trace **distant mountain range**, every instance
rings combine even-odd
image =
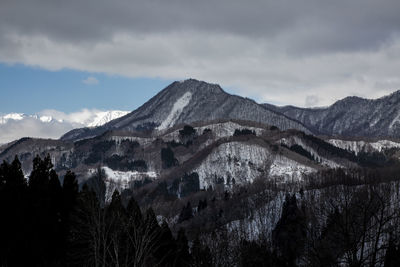
[[[373,100],[356,97],[348,97],[324,108],[302,108],[291,106],[280,107],[269,104],[259,104],[250,99],[228,94],[218,85],[192,79],[183,81],[174,82],[136,110],[115,120],[109,122],[99,127],[74,129],[63,136],[62,140],[76,140],[96,136],[110,130],[120,130],[132,132],[141,131],[162,131],[177,124],[209,121],[220,119],[233,119],[257,122],[275,126],[282,130],[295,129],[308,133],[319,135],[354,137],[385,137],[400,138],[400,91],[378,99]]]
[[[331,135],[337,135],[347,137],[389,137],[400,138],[400,90],[378,99],[367,99],[351,96],[338,101],[328,107],[322,108],[302,108],[291,106],[278,107],[270,104],[263,104],[266,108],[285,115],[295,120],[299,121],[315,134]]]
[[[5,143],[24,137],[59,138],[62,134],[75,128],[83,127],[87,127],[91,128],[100,126],[110,121],[127,114],[127,111],[111,110],[113,111],[82,110],[82,111],[70,114],[66,114],[55,111],[42,112],[41,114],[35,114],[13,113],[0,115],[0,143]]]
[[[36,154],[44,156],[49,153],[53,156],[55,166],[60,170],[73,169],[82,177],[87,176],[87,171],[100,164],[113,170],[130,172],[140,169],[146,169],[144,176],[151,174],[152,178],[168,176],[171,170],[165,168],[160,152],[167,147],[177,155],[171,164],[176,160],[181,163],[177,171],[181,173],[196,171],[205,185],[216,185],[209,177],[234,177],[239,175],[241,168],[236,170],[235,160],[243,161],[242,167],[251,163],[246,175],[255,179],[261,172],[289,179],[301,179],[302,174],[328,168],[363,165],[370,157],[363,154],[384,153],[392,149],[391,153],[380,155],[384,162],[397,155],[400,145],[395,139],[385,140],[387,136],[396,137],[400,135],[398,119],[398,100],[400,92],[375,100],[368,100],[355,97],[348,97],[326,108],[307,109],[292,107],[278,107],[267,104],[259,104],[250,99],[228,94],[218,85],[190,79],[179,82],[174,82],[133,112],[113,111],[96,113],[79,124],[86,127],[73,129],[62,136],[59,140],[23,139],[0,148],[0,159],[11,160],[14,155],[19,155],[23,161],[25,170],[29,172],[32,159]],[[5,124],[15,121],[39,121],[42,125],[63,124],[62,120],[46,116],[31,116],[20,114],[10,114],[2,117],[1,122]],[[185,136],[184,125],[194,126],[195,136],[189,131],[189,138]],[[214,172],[221,168],[226,171],[219,173]],[[246,138],[237,137],[244,134]],[[314,135],[322,135],[319,139]]]
[[[5,124],[12,121],[22,121],[27,119],[31,119],[38,120],[44,123],[58,122],[61,123],[65,122],[81,124],[85,125],[87,127],[95,127],[103,125],[108,122],[112,120],[116,119],[129,113],[130,112],[117,110],[110,111],[102,111],[94,112],[90,117],[83,120],[75,119],[61,119],[53,117],[50,115],[36,115],[38,114],[31,115],[23,113],[11,113],[3,115],[0,115],[0,124]]]
[[[13,113],[0,116],[0,127],[2,131],[2,137],[0,134],[0,143],[17,139],[26,135],[36,137],[46,137],[57,138],[63,134],[61,140],[79,140],[97,136],[111,130],[132,132],[155,131],[163,131],[177,124],[231,119],[256,122],[278,127],[280,130],[294,129],[302,131],[308,134],[332,136],[368,138],[400,138],[400,91],[378,99],[366,99],[352,96],[340,100],[328,107],[320,108],[302,108],[291,106],[280,107],[269,104],[259,104],[250,99],[226,93],[220,86],[193,79],[187,80],[174,82],[137,109],[131,112],[123,111],[103,111],[93,112],[83,118],[75,119],[70,117],[62,118],[48,114],[32,115]],[[38,129],[31,135],[29,129]]]

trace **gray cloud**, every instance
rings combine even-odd
[[[395,89],[387,86],[397,80],[400,63],[400,17],[398,13],[400,2],[396,0],[382,1],[370,0],[338,1],[330,2],[314,0],[287,1],[273,1],[258,0],[250,1],[228,0],[211,1],[177,0],[124,1],[88,0],[55,1],[2,0],[0,13],[0,61],[10,63],[21,63],[55,70],[67,67],[79,70],[117,74],[135,77],[156,77],[178,79],[192,77],[222,84],[240,94],[253,96],[259,101],[270,101],[275,103],[305,105],[307,95],[317,95],[320,104],[325,105],[351,93],[376,97]]]
[[[310,107],[317,106],[319,102],[319,100],[318,96],[314,95],[307,95],[305,101],[305,105],[306,107]]]

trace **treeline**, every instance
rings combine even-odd
[[[110,203],[100,202],[95,192],[85,184],[80,191],[74,174],[68,171],[62,179],[62,183],[53,168],[50,157],[48,156],[43,159],[36,157],[33,162],[33,169],[28,180],[24,177],[20,161],[16,157],[12,163],[3,162],[0,166],[0,266],[142,266],[211,266],[211,254],[208,248],[203,246],[198,240],[193,240],[189,253],[189,244],[184,230],[180,230],[174,238],[167,223],[160,224],[151,208],[143,213],[134,198],[130,198],[127,205],[123,205],[121,195],[116,191],[113,195]]]
[[[50,157],[43,159],[36,157],[33,162],[33,169],[27,182],[22,171],[20,161],[16,157],[11,164],[4,162],[0,165],[0,212],[1,216],[0,225],[0,265],[5,266],[52,266],[60,264],[66,257],[71,221],[71,215],[76,205],[78,196],[78,186],[75,175],[68,171],[64,177],[62,185],[57,174],[52,168]]]
[[[61,179],[53,169],[50,157],[42,158],[36,157],[33,162],[33,169],[28,178],[24,177],[18,157],[11,163],[3,162],[0,166],[0,266],[212,266],[400,266],[400,182],[375,179],[398,173],[398,168],[378,174],[369,170],[334,170],[318,173],[306,179],[304,188],[293,194],[293,190],[281,191],[265,180],[256,180],[251,184],[229,190],[210,190],[198,192],[198,187],[188,189],[185,204],[179,211],[168,216],[172,228],[150,208],[143,210],[132,196],[115,191],[110,201],[106,203],[93,184],[88,183],[79,188],[75,175],[68,171]],[[199,179],[196,173],[182,177],[180,183]],[[175,201],[164,202],[165,207],[172,211]],[[161,203],[152,203],[159,211]],[[175,189],[185,187],[176,185]]]

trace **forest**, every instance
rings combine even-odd
[[[400,182],[395,179],[384,179],[390,172],[359,170],[344,171],[340,169],[321,172],[307,178],[304,184],[280,185],[259,180],[252,184],[233,187],[228,190],[222,186],[208,190],[186,195],[176,221],[170,220],[160,212],[164,208],[156,200],[145,204],[139,195],[131,192],[114,192],[110,201],[105,201],[98,187],[101,183],[90,182],[79,184],[74,173],[67,171],[62,178],[54,171],[50,156],[43,158],[37,156],[33,162],[33,169],[29,177],[25,177],[17,156],[11,163],[4,161],[0,166],[0,266],[206,266],[400,266],[399,236],[400,232]],[[196,180],[196,173],[184,176],[187,181]]]

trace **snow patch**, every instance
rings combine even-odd
[[[113,120],[123,116],[129,113],[130,112],[126,111],[115,110],[113,111],[108,111],[100,112],[96,114],[94,119],[88,125],[88,127],[95,127],[103,125]]]
[[[375,142],[357,141],[351,141],[336,139],[331,139],[327,141],[335,146],[340,148],[343,149],[354,152],[357,156],[360,152],[381,152],[387,149],[394,148],[400,148],[400,143],[395,142],[387,140],[380,140]]]
[[[153,180],[157,178],[157,173],[152,171],[148,172],[128,171],[126,172],[113,170],[106,166],[101,168],[103,169],[106,175],[105,183],[106,185],[106,195],[105,197],[107,202],[111,201],[111,198],[114,191],[117,190],[120,192],[130,187],[132,182],[144,179],[145,178],[149,178]],[[88,176],[92,175],[97,171],[94,169],[88,169]]]
[[[271,165],[269,175],[275,177],[279,177],[285,179],[282,181],[287,182],[300,181],[305,174],[309,174],[316,171],[315,169],[299,163],[293,160],[281,156],[277,156]]]
[[[108,179],[112,179],[114,181],[119,181],[123,183],[128,183],[135,180],[141,179],[145,176],[149,177],[150,178],[156,178],[157,174],[154,172],[148,172],[128,171],[127,172],[112,170],[111,168],[104,166],[106,167],[102,167],[102,168],[105,172],[108,178]]]
[[[161,125],[157,127],[157,130],[163,130],[173,126],[174,122],[176,121],[183,110],[189,103],[192,97],[192,93],[187,91],[184,95],[175,102],[169,114],[166,118],[161,124]]]
[[[45,123],[49,123],[54,119],[50,116],[42,116],[38,119],[41,119],[39,120]]]

